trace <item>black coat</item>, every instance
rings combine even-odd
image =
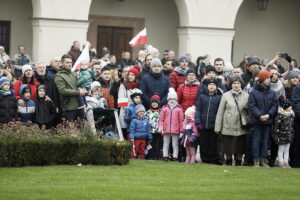
[[[35,109],[35,116],[34,121],[40,125],[45,125],[50,123],[53,122],[54,119],[56,115],[56,108],[53,102],[51,101],[45,101],[45,99],[37,97],[37,98],[35,101],[36,106]]]
[[[276,115],[277,115],[278,109],[278,103],[275,91],[270,88],[270,85],[265,88],[263,88],[260,84],[256,83],[255,84],[252,90],[249,94],[248,106],[251,116],[251,120],[253,124],[272,124]],[[260,121],[259,117],[266,114],[270,115],[269,119],[265,122]]]
[[[11,121],[19,119],[18,118],[18,114],[17,109],[18,109],[17,105],[17,101],[15,96],[14,95],[2,96],[0,94],[0,123],[7,123]]]
[[[161,100],[160,101],[161,106],[167,104],[167,98],[169,87],[170,87],[168,78],[161,73],[155,73],[151,72],[143,77],[139,85],[139,88],[142,92],[142,97],[143,103],[146,108],[149,108],[150,104],[150,100],[153,95],[156,94],[160,97]]]
[[[213,130],[215,126],[215,121],[217,114],[220,102],[222,96],[221,92],[217,92],[213,95],[208,95],[208,90],[206,89],[204,93],[200,94],[200,95],[196,101],[196,110],[195,123],[197,124],[201,124],[204,130],[205,129],[211,129]]]
[[[55,105],[55,106],[59,106],[60,104],[60,98],[56,85],[54,81],[54,79],[47,75],[45,76],[41,76],[36,73],[35,74],[35,78],[37,79],[40,84],[40,85],[44,85],[46,89],[46,93],[51,99]]]

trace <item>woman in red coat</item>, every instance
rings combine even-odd
[[[21,95],[19,92],[20,87],[22,84],[26,84],[30,86],[31,90],[31,98],[29,99],[33,100],[36,98],[37,90],[37,88],[40,83],[34,78],[33,73],[32,67],[29,65],[26,65],[22,66],[22,77],[19,77],[19,78],[14,84],[13,88],[15,92],[15,95],[17,99],[20,104],[23,104],[19,101],[22,101]]]
[[[186,78],[185,83],[180,85],[177,90],[178,102],[182,107],[184,112],[187,108],[188,108],[194,105],[195,105],[198,88],[200,87],[200,82],[197,80],[195,71],[193,69],[189,69],[186,73]]]

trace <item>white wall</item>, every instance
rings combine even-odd
[[[148,39],[148,43],[159,49],[162,55],[164,49],[172,49],[178,52],[178,42],[177,29],[176,29],[179,24],[179,20],[176,6],[174,0],[126,0],[122,2],[115,0],[93,0],[90,10],[91,15],[113,16],[132,17],[145,18],[145,25],[147,29]]]
[[[265,58],[272,59],[277,52],[287,52],[300,63],[300,39],[299,35],[300,31],[300,11],[299,13],[300,4],[300,0],[270,0],[269,2],[267,11],[258,11],[257,3],[253,0],[244,0],[236,17],[235,26],[236,31],[234,39],[233,60],[236,65],[240,62],[244,54],[250,54],[259,56],[261,58]]]
[[[27,49],[27,52],[30,56],[32,53],[32,27],[31,23],[32,13],[32,9],[31,0],[0,0],[0,20],[9,21],[11,21],[11,28],[10,49],[10,55],[13,55],[12,56],[18,52],[17,47],[21,44],[25,45]]]

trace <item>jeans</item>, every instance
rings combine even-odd
[[[253,126],[252,145],[252,151],[254,159],[265,159],[268,153],[268,146],[270,131],[271,125],[264,125],[256,124],[254,125]]]

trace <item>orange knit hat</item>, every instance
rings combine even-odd
[[[264,82],[267,78],[271,77],[271,73],[268,71],[264,70],[260,70],[258,74],[258,78],[259,82]]]

